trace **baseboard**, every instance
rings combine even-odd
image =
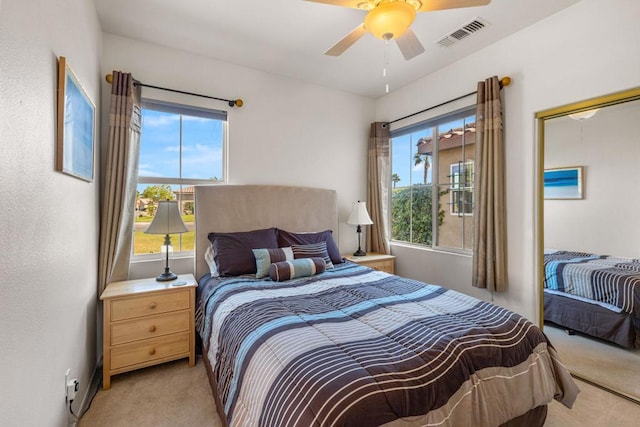
[[[97,361],[90,381],[88,387],[85,388],[85,391],[81,398],[79,407],[74,411],[76,414],[79,420],[89,408],[93,399],[102,383],[102,354]]]

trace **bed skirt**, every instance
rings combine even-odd
[[[203,354],[202,359],[204,363],[211,388],[212,392],[215,401],[216,411],[221,419],[223,427],[228,427],[228,423],[224,412],[223,407],[219,398],[217,383],[215,377],[213,373],[213,369],[210,362],[206,356],[207,352],[203,345]]]
[[[631,314],[624,312],[616,312],[600,306],[560,295],[544,292],[544,320],[552,322],[559,326],[612,342],[627,348],[637,348],[640,343],[639,331],[640,326]]]

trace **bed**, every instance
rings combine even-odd
[[[638,348],[640,344],[640,260],[631,258],[616,257],[591,253],[547,249],[544,255],[544,319],[570,331],[575,331],[614,343],[627,348]]]
[[[327,242],[308,242],[338,228],[337,194],[332,190],[295,187],[245,185],[241,186],[196,186],[196,274],[199,279],[196,324],[202,343],[202,353],[220,417],[227,426],[407,426],[430,425],[455,426],[543,426],[548,404],[554,398],[571,408],[579,390],[539,328],[513,312],[445,288],[400,277],[335,258]],[[311,256],[277,262],[286,250],[274,248],[267,249],[272,262],[266,278],[261,261],[265,248],[255,248],[254,273],[219,275],[223,271],[239,273],[225,265],[225,259],[235,266],[241,264],[247,253],[227,258],[225,252],[242,240],[262,245],[276,233],[276,247],[282,247],[281,234],[290,240],[292,252]],[[220,262],[211,264],[212,251]],[[338,241],[336,233],[329,240]]]

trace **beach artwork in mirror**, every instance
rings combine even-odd
[[[540,151],[539,178],[540,229],[542,304],[544,330],[573,374],[640,403],[640,133],[638,126],[640,119],[640,89],[635,89],[537,113]]]
[[[566,167],[564,168],[553,168],[544,170],[543,184],[544,190],[544,199],[583,199],[583,174],[582,167]]]

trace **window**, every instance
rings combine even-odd
[[[473,174],[474,162],[468,162],[464,163],[461,161],[457,163],[450,165],[450,215],[468,215],[472,214],[473,202],[473,182],[474,176]]]
[[[180,207],[183,220],[190,232],[171,236],[173,253],[194,251],[195,225],[194,216],[195,212],[194,185],[201,184],[208,184],[225,181],[227,123],[226,112],[156,101],[144,100],[142,108],[142,126],[140,148],[138,180],[135,213],[133,255],[160,254],[163,250],[164,236],[143,233],[152,220],[159,200],[177,200]]]
[[[456,251],[470,251],[472,242],[472,228],[475,133],[475,106],[461,110],[400,129],[391,132],[392,177],[391,182],[391,240]]]

